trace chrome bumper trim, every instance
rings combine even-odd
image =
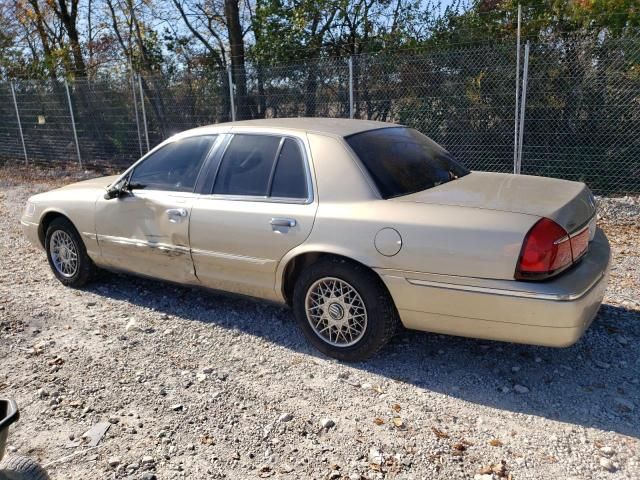
[[[606,272],[602,272],[582,291],[569,294],[552,294],[526,291],[512,290],[456,284],[438,282],[407,278],[406,279],[409,283],[414,285],[470,292],[514,297],[556,301],[574,301],[586,295],[604,276]]]

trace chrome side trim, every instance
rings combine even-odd
[[[89,239],[93,240],[97,240],[97,236],[95,233],[87,232],[82,232],[81,235]]]
[[[190,199],[197,198],[199,194],[191,192],[183,192],[167,190],[149,189],[137,189],[133,190],[135,198],[146,199],[153,199],[159,196],[164,199],[169,198],[177,203],[184,203]]]
[[[245,262],[255,264],[264,265],[271,264],[275,263],[275,260],[260,258],[238,255],[227,253],[219,252],[197,249],[192,249],[192,255],[198,255],[224,259]]]
[[[21,219],[20,222],[22,226],[29,227],[38,226],[39,224],[35,222],[31,222],[27,221]]]
[[[603,277],[606,274],[603,272],[595,278],[583,291],[569,294],[553,294],[525,291],[501,289],[494,288],[446,283],[415,279],[405,278],[409,283],[414,285],[469,292],[495,295],[534,299],[556,301],[571,301],[579,299],[588,293]]]
[[[117,244],[127,246],[140,247],[145,248],[156,249],[170,254],[183,255],[190,253],[190,248],[185,246],[161,243],[123,237],[119,237],[103,235],[96,235],[98,242]]]
[[[189,247],[177,245],[121,237],[102,235],[96,235],[98,242],[110,243],[127,246],[155,249],[172,254],[180,254],[178,255],[188,254],[199,255],[238,261],[261,265],[274,264],[275,260],[238,255],[220,252],[196,249],[191,250]]]
[[[200,196],[202,200],[225,200],[234,201],[257,202],[275,203],[298,204],[307,205],[313,203],[312,199],[299,199],[275,197],[240,195],[214,194],[204,194]]]

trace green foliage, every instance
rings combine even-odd
[[[518,5],[517,0],[477,0],[468,8],[461,8],[462,0],[444,7],[432,0],[252,0],[242,4],[247,94],[242,96],[250,117],[315,115],[349,116],[348,57],[353,59],[355,117],[411,124],[442,143],[471,168],[512,171],[515,104],[515,45]],[[637,0],[522,0],[522,41],[531,43],[522,172],[584,180],[600,192],[640,191],[640,144],[636,138],[640,115],[637,99],[640,77],[639,10]],[[101,35],[91,41],[90,81],[76,83],[77,113],[84,148],[124,159],[137,148],[129,83],[118,83],[129,68],[142,74],[146,111],[152,144],[181,129],[230,119],[227,66],[230,62],[223,3],[194,0],[146,0],[140,4],[125,0],[96,20]],[[0,77],[69,77],[75,65],[63,29],[53,29],[47,54],[35,33],[38,16],[28,0],[18,16],[0,8]],[[46,1],[40,0],[41,16],[47,25],[57,26]],[[45,137],[37,143],[43,155],[49,154]],[[85,55],[89,55],[89,41],[82,42]],[[185,16],[177,14],[177,5],[184,7]],[[10,117],[13,111],[7,107],[1,114]]]

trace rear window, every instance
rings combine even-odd
[[[346,137],[346,141],[360,159],[376,184],[382,197],[386,199],[409,194],[431,188],[467,175],[469,171],[455,160],[448,151],[421,133],[413,129],[402,127],[392,127],[367,131]]]

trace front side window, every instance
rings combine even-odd
[[[404,127],[391,127],[367,131],[346,137],[346,141],[359,158],[373,179],[383,198],[391,198],[425,190],[467,175],[469,171],[457,162],[450,153],[435,142],[416,130]]]
[[[134,168],[129,181],[129,188],[134,189],[145,189],[187,192],[193,191],[202,164],[216,139],[215,135],[191,137],[169,143],[155,152]]]

